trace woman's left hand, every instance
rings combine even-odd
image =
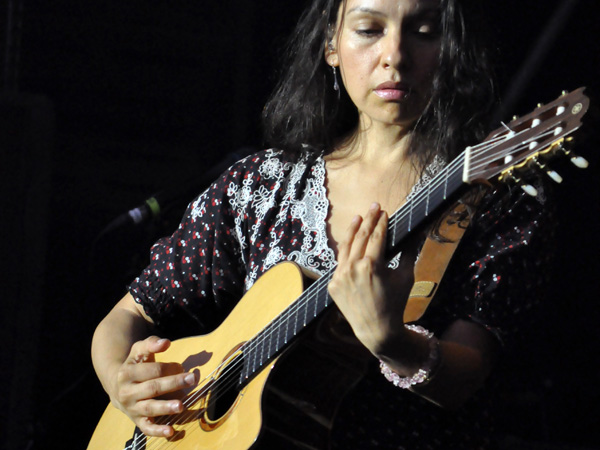
[[[393,270],[389,269],[384,257],[388,220],[387,212],[382,211],[379,204],[374,203],[364,218],[356,216],[349,227],[345,241],[340,244],[338,255],[338,265],[329,285],[329,292],[340,310],[350,324],[356,336],[373,354],[377,355],[396,342],[405,332],[403,318],[406,301],[414,279],[414,252],[403,251],[400,268]]]

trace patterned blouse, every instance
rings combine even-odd
[[[219,325],[243,295],[264,272],[283,261],[292,261],[321,275],[336,265],[334,251],[329,247],[326,226],[329,206],[325,184],[326,171],[324,158],[304,156],[294,163],[280,151],[268,150],[248,157],[235,164],[191,203],[179,227],[172,236],[161,239],[152,247],[150,264],[129,287],[130,292],[166,336],[177,337],[204,333]],[[541,228],[549,222],[543,189],[535,199],[515,189],[500,188],[486,196],[456,253],[432,304],[420,324],[439,334],[456,319],[471,320],[484,326],[496,335],[507,351],[518,342],[518,330],[528,322],[539,297],[537,290],[546,281],[530,273],[544,265],[544,244],[552,235]],[[485,390],[458,412],[448,412],[407,391],[396,388],[385,380],[373,357],[373,365],[355,392],[347,397],[334,429],[334,447],[342,449],[365,449],[492,448],[493,432]],[[411,195],[442,165],[438,162],[433,162]]]

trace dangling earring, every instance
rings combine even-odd
[[[335,91],[339,94],[339,90],[340,90],[338,82],[337,75],[336,67],[334,66],[332,66],[333,75],[334,79],[334,85],[333,87]]]
[[[332,71],[333,71],[334,85],[333,84],[334,91],[336,91],[338,95],[338,99],[339,99],[340,93],[340,89],[337,77],[337,72],[336,67],[332,64],[331,63]],[[329,52],[334,52],[335,48],[333,43],[331,40],[328,42],[328,46]]]

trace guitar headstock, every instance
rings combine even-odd
[[[496,177],[501,180],[515,178],[514,173],[535,164],[541,165],[558,154],[568,152],[565,148],[565,142],[573,139],[568,137],[582,125],[581,119],[589,108],[589,98],[582,93],[586,89],[582,87],[570,93],[565,93],[551,103],[538,106],[533,112],[521,118],[517,118],[494,131],[480,145],[466,148],[463,178],[464,183],[484,182]],[[573,161],[578,167],[586,167],[586,161],[580,158]],[[560,181],[557,174],[554,181]]]

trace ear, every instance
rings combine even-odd
[[[336,47],[333,40],[329,40],[326,44],[324,53],[327,64],[333,67],[339,67],[339,58]]]

